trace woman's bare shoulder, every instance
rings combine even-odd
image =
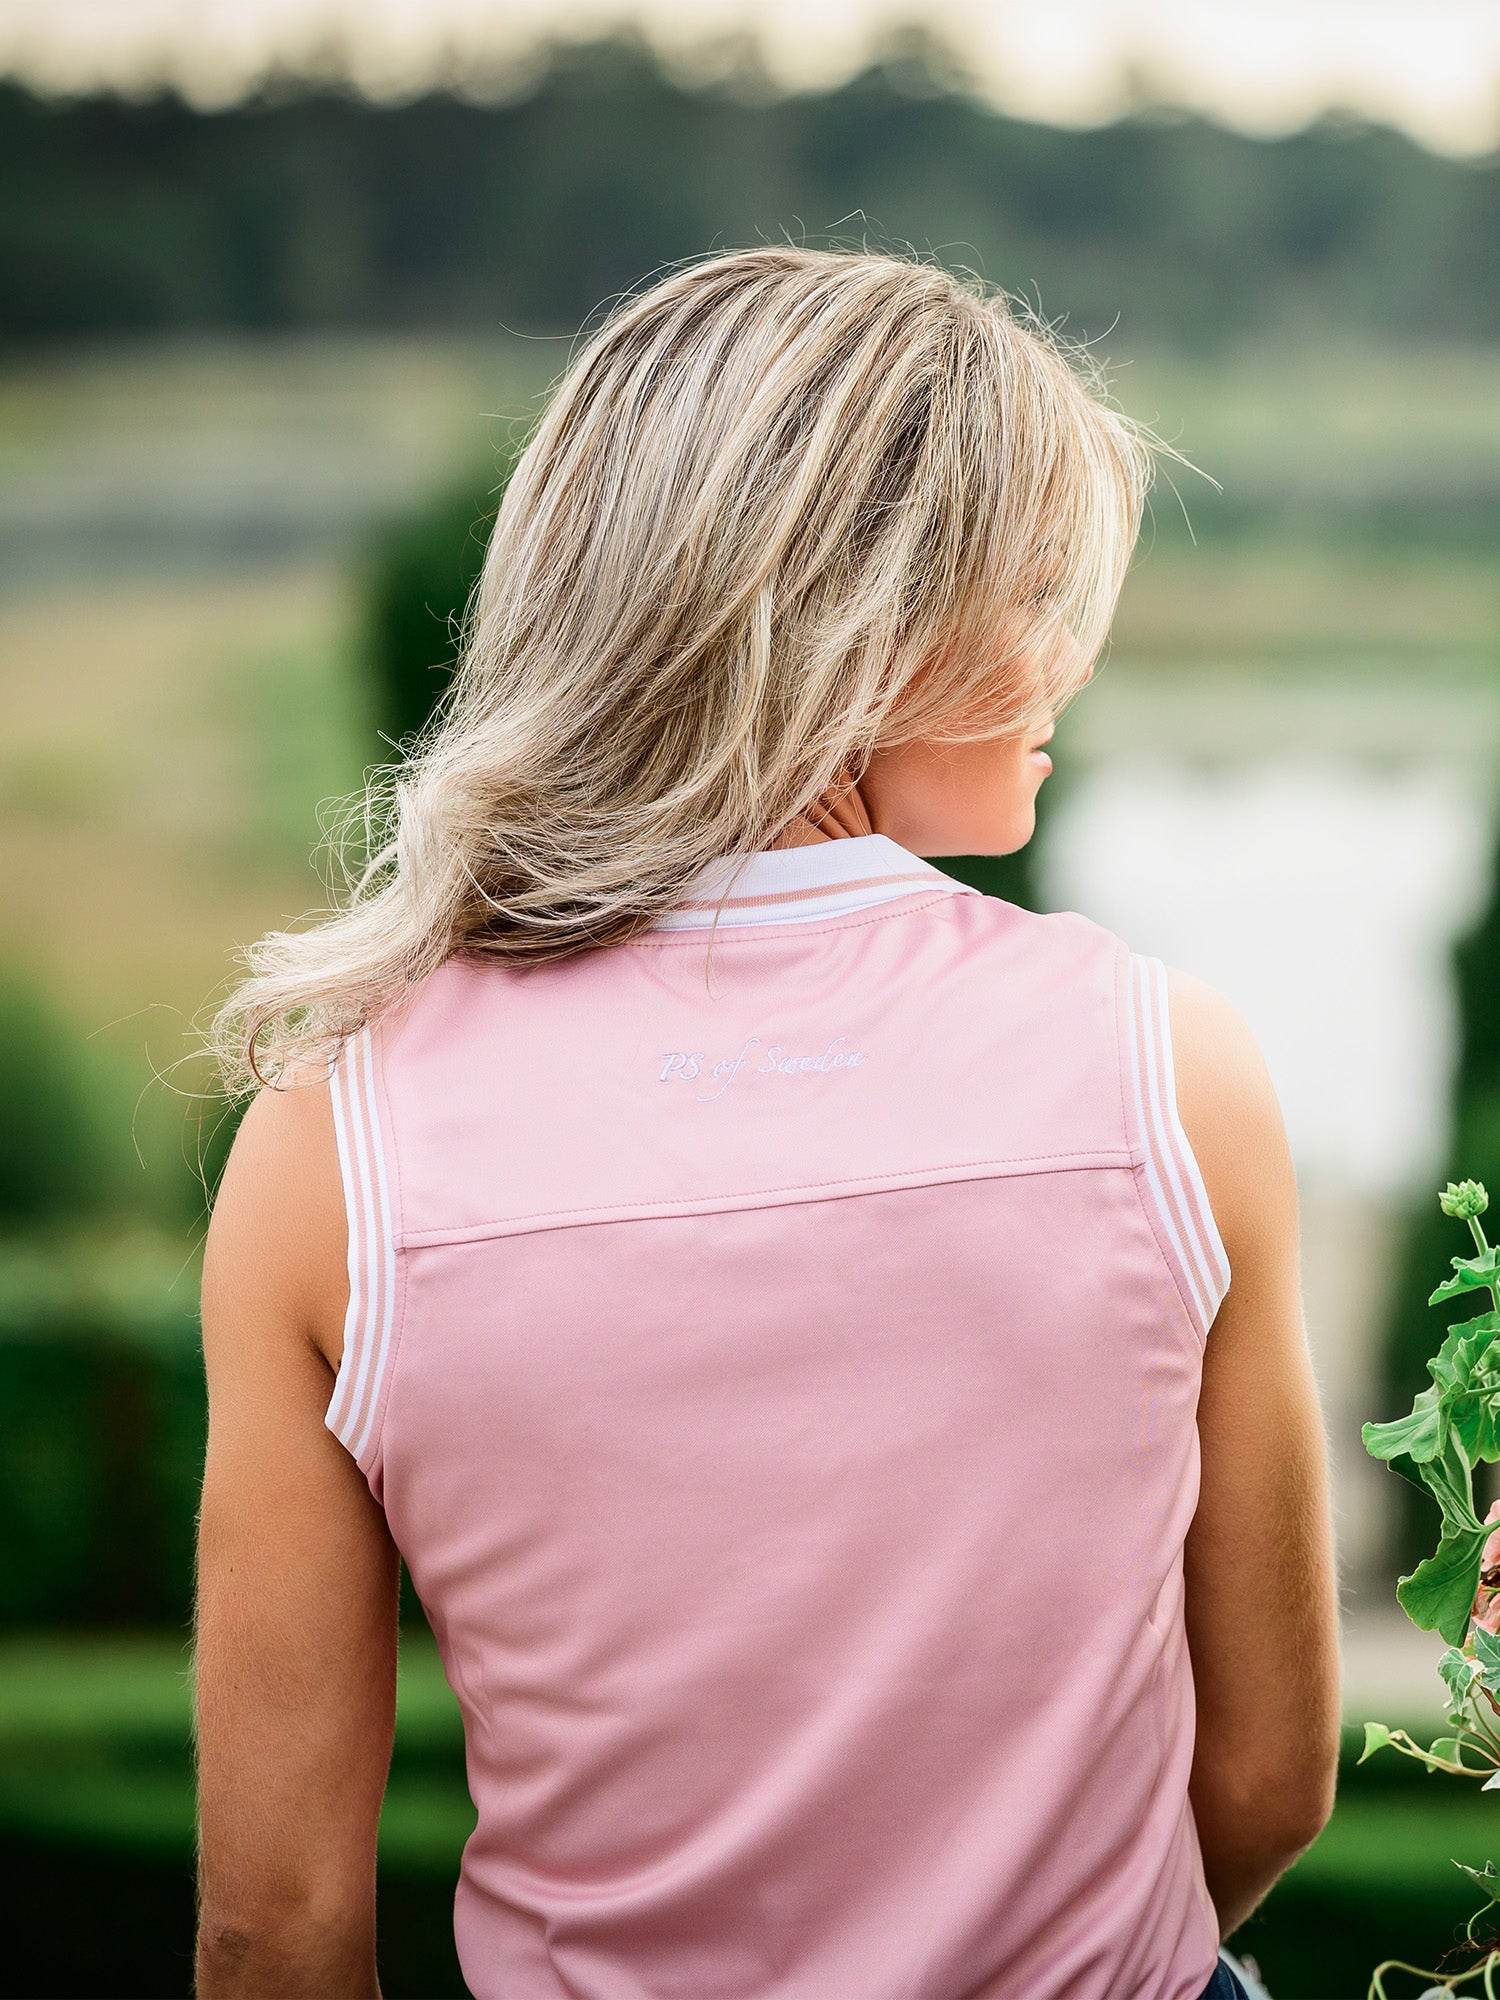
[[[206,1326],[221,1298],[254,1296],[269,1317],[312,1338],[332,1367],[337,1365],[347,1298],[347,1226],[330,1090],[324,1072],[307,1071],[258,1091],[242,1116],[214,1202],[205,1253],[204,1292]]]
[[[1297,1203],[1295,1172],[1279,1099],[1261,1047],[1240,1010],[1224,993],[1191,973],[1168,966],[1168,994],[1178,1115],[1196,1160],[1232,1267],[1274,1245],[1295,1248]]]

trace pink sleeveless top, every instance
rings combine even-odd
[[[708,936],[731,861],[715,864],[671,914],[631,942],[526,970],[450,959],[398,1013],[345,1045],[333,1090],[350,1225],[349,1320],[328,1423],[368,1476],[426,1607],[463,1714],[477,1827],[465,1851],[455,1913],[460,1962],[477,2000],[1198,2000],[1219,1944],[1187,1792],[1195,1714],[1183,1619],[1183,1543],[1199,1490],[1196,1412],[1203,1345],[1230,1273],[1174,1101],[1164,968],[1079,914],[1039,916],[960,886],[883,835],[754,854]]]

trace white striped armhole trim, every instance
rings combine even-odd
[[[325,1422],[365,1471],[391,1346],[396,1290],[396,1264],[386,1149],[381,1128],[371,1031],[366,1027],[343,1044],[330,1071],[330,1087],[348,1227],[349,1296],[342,1355]]]
[[[1202,1177],[1177,1110],[1166,967],[1160,959],[1133,952],[1129,954],[1128,1000],[1130,1067],[1137,1127],[1148,1185],[1163,1229],[1182,1274],[1200,1334],[1206,1337],[1230,1284],[1230,1267]]]

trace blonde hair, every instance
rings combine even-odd
[[[874,747],[925,737],[957,741],[1016,733],[1059,711],[1094,670],[1139,529],[1154,441],[1111,406],[1094,366],[1006,296],[931,263],[893,255],[764,246],[689,265],[618,306],[566,370],[510,481],[493,530],[454,681],[433,722],[396,767],[377,775],[363,801],[370,855],[341,909],[307,930],[270,933],[247,953],[248,974],[214,1020],[211,1038],[231,1091],[325,1055],[456,951],[530,963],[624,940],[651,923],[710,860],[760,850],[816,801],[858,779]]]

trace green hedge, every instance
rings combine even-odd
[[[193,1530],[205,1432],[201,1362],[193,1351],[152,1352],[96,1329],[76,1329],[66,1336],[0,1341],[0,1403],[5,1441],[0,1466],[0,1630],[62,1624],[182,1623],[190,1613]]]
[[[206,1434],[206,1397],[197,1314],[198,1276],[192,1252],[178,1236],[119,1232],[73,1238],[0,1239],[0,1550],[0,1634],[50,1629],[185,1626],[191,1614],[195,1528]],[[401,1616],[407,1626],[423,1623],[421,1606],[403,1572]]]
[[[125,1218],[187,1229],[200,1220],[204,1209],[203,1163],[216,1170],[234,1128],[234,1114],[217,1094],[184,1097],[179,1086],[156,1078],[143,1043],[132,1048],[128,1039],[99,1040],[55,994],[48,980],[24,964],[0,959],[0,1243],[19,1232],[44,1232]]]
[[[186,1244],[171,1234],[117,1229],[0,1241],[0,1548],[0,1630],[42,1626],[182,1623],[190,1612],[193,1534],[205,1434],[205,1398],[196,1318],[197,1279]]]
[[[385,753],[419,733],[452,679],[466,607],[479,576],[490,531],[513,464],[513,454],[505,454],[489,483],[478,476],[460,479],[378,533],[365,558],[361,593],[365,651],[373,683],[377,726],[387,741]]]
[[[165,1641],[0,1647],[0,1860],[10,1893],[5,1959],[11,1990],[36,1995],[187,1994],[192,1928],[191,1865],[192,1786],[182,1648]],[[1277,2000],[1362,2000],[1373,1964],[1392,1955],[1436,1966],[1473,1906],[1473,1894],[1450,1857],[1477,1863],[1493,1850],[1492,1814],[1471,1787],[1432,1777],[1394,1757],[1355,1767],[1360,1732],[1346,1731],[1339,1801],[1330,1826],[1233,1941],[1257,1960]],[[381,1971],[388,1997],[462,1994],[452,1946],[452,1901],[462,1845],[474,1821],[464,1782],[460,1723],[429,1640],[404,1644],[396,1748],[380,1838]]]

